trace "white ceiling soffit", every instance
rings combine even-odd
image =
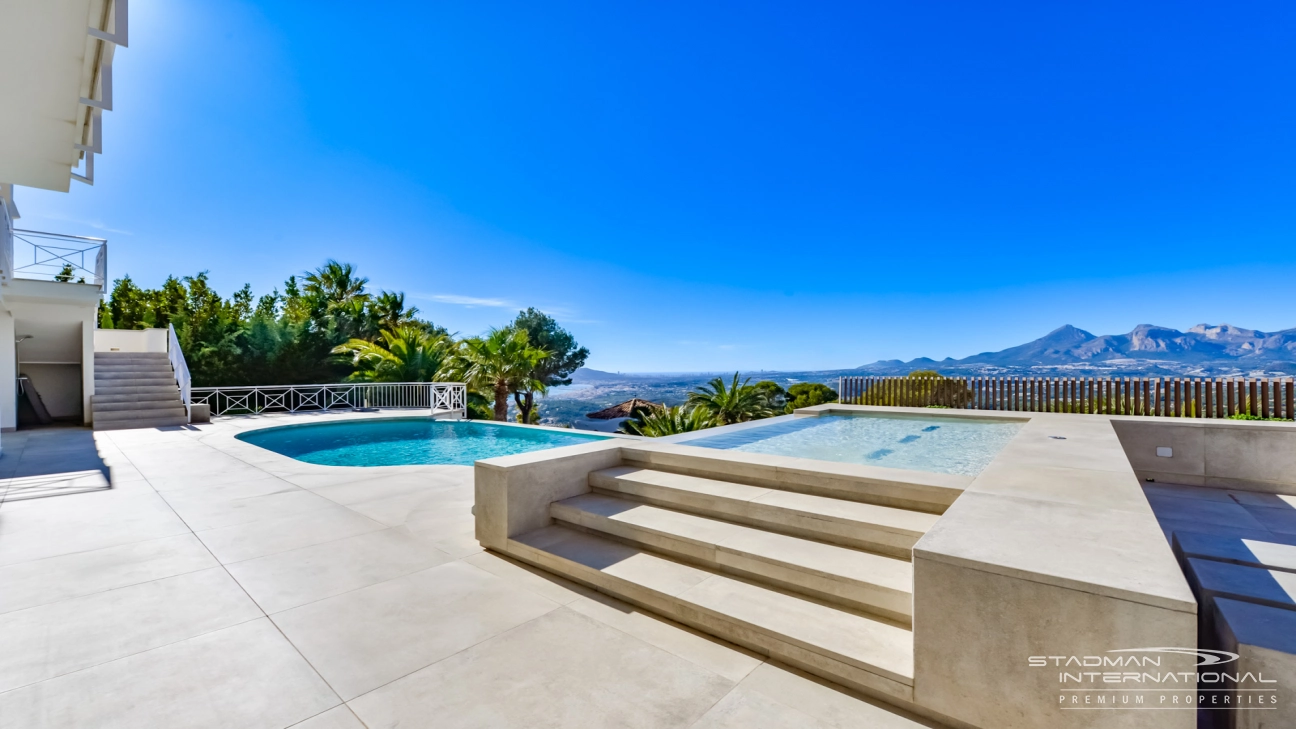
[[[93,184],[93,155],[102,152],[101,113],[112,109],[112,58],[117,46],[127,46],[127,0],[0,0],[0,182],[67,192],[72,178]]]

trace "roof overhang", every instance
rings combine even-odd
[[[66,192],[73,178],[93,184],[93,156],[102,152],[101,113],[112,109],[112,61],[116,46],[127,46],[127,0],[6,0],[0,28],[0,184],[13,184]]]

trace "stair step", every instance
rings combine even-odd
[[[136,419],[154,419],[164,417],[186,417],[186,411],[182,403],[176,403],[170,407],[156,408],[140,408],[124,410],[98,411],[93,411],[93,421],[98,422],[111,422]]]
[[[122,363],[169,363],[169,356],[165,353],[109,353],[95,352],[95,365]]]
[[[95,381],[142,379],[158,379],[175,381],[174,374],[170,369],[151,368],[147,369],[125,369],[120,371],[104,369],[96,369],[95,376]]]
[[[96,390],[121,387],[125,388],[144,387],[159,387],[164,386],[177,387],[174,378],[164,377],[150,377],[148,378],[110,379],[102,379],[96,378]]]
[[[132,420],[108,421],[102,421],[95,419],[93,426],[93,430],[114,430],[182,426],[187,424],[188,420],[185,415],[160,418],[143,418]]]
[[[709,570],[725,572],[866,612],[908,624],[912,619],[912,565],[907,561],[808,540],[611,497],[589,494],[552,503],[549,514],[560,522],[615,537],[641,547],[692,563]]]
[[[172,402],[180,402],[180,395],[177,387],[159,388],[154,392],[124,393],[117,392],[115,388],[106,388],[99,390],[91,397],[92,405],[98,406],[117,403]]]
[[[707,515],[783,533],[910,559],[913,544],[940,518],[934,514],[827,497],[640,468],[622,466],[595,472],[589,475],[589,486],[599,491],[685,511]]]
[[[176,409],[184,410],[183,401],[176,396],[170,399],[160,400],[136,400],[101,402],[97,400],[92,401],[92,411],[97,418],[109,413],[155,411],[161,410],[172,411],[164,414],[173,414]]]
[[[95,369],[96,375],[106,374],[118,375],[132,373],[164,374],[169,375],[174,374],[169,364],[163,363],[161,365],[151,364],[119,365],[115,364],[109,365],[97,364]]]
[[[167,393],[179,396],[178,386],[173,382],[169,384],[135,386],[125,386],[115,383],[106,386],[101,383],[96,383],[95,393],[94,397],[106,396],[110,397],[157,394]]]
[[[797,460],[759,454],[703,448],[682,443],[656,445],[651,451],[626,448],[623,452],[623,463],[628,466],[722,481],[935,514],[942,514],[972,482],[972,477],[955,474],[929,473],[847,463],[809,461],[807,466],[796,465]]]
[[[509,540],[509,553],[542,568],[553,571],[618,598],[827,679],[869,693],[908,702],[913,700],[913,644],[911,631],[882,619],[875,619],[694,567],[615,541],[557,525],[540,529]]]

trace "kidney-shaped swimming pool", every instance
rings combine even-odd
[[[235,436],[240,440],[304,462],[333,466],[470,465],[477,460],[603,440],[606,436],[476,421],[449,421],[421,417],[354,420],[334,423],[282,426],[249,431]]]

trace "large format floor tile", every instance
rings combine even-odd
[[[382,529],[383,525],[344,507],[332,506],[302,514],[197,532],[198,537],[223,564],[242,561]]]
[[[617,727],[655,729],[690,726],[734,686],[731,681],[587,617],[562,608],[349,702],[356,713],[372,729],[385,728],[418,729],[422,727],[517,727],[566,729],[570,727]]]
[[[121,494],[110,490],[4,504],[0,512],[0,566],[9,564],[188,533],[190,529],[156,493]]]
[[[13,612],[0,617],[0,692],[165,645],[260,617],[262,613],[225,571],[219,567]]]
[[[558,608],[558,604],[469,565],[457,561],[272,615],[276,624],[338,693],[349,700],[495,635]]]
[[[266,612],[273,613],[412,573],[448,562],[452,558],[425,542],[412,538],[394,528],[368,533],[228,565],[227,569]]]
[[[0,614],[12,611],[205,569],[217,566],[217,561],[192,533],[25,562],[0,568]]]
[[[227,499],[221,498],[186,498],[183,494],[165,493],[163,497],[192,530],[197,531],[221,528],[259,521],[303,514],[320,509],[336,507],[333,502],[302,489],[291,486],[291,490],[281,490],[272,493]]]
[[[267,619],[259,619],[9,692],[0,694],[0,729],[145,729],[278,729],[317,715],[341,701]]]

